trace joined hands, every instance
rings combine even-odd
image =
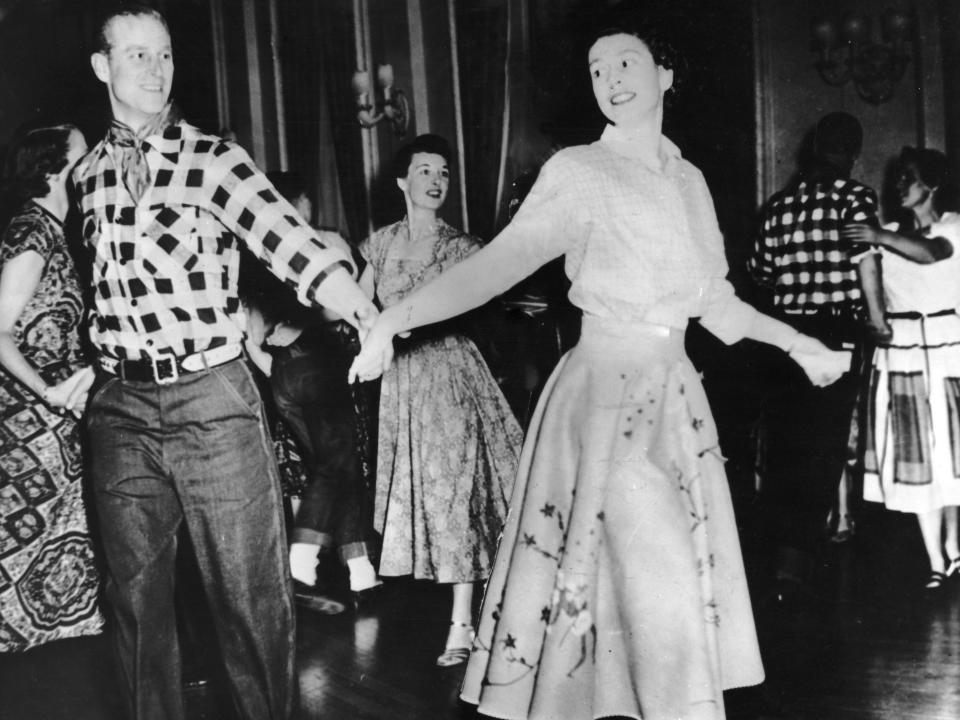
[[[846,350],[837,351],[831,350],[814,338],[799,333],[787,351],[789,356],[803,369],[812,384],[819,387],[829,385],[836,381],[844,374],[850,370],[851,365],[852,353]]]
[[[352,384],[357,381],[364,382],[374,380],[385,372],[390,366],[393,356],[393,337],[397,332],[390,327],[388,310],[378,315],[374,308],[369,311],[356,314],[361,345],[361,350],[354,359],[348,373],[348,382]]]

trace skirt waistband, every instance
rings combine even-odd
[[[622,321],[585,314],[583,318],[580,339],[577,347],[587,351],[597,350],[613,355],[612,359],[618,359],[634,363],[646,357],[652,357],[667,360],[684,357],[684,332],[678,329],[658,324],[639,321]],[[619,358],[614,357],[619,353],[624,355]]]

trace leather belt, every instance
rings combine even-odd
[[[100,355],[99,364],[103,370],[124,380],[143,382],[154,382],[161,385],[175,383],[181,375],[197,372],[224,364],[237,358],[243,353],[240,343],[235,343],[180,357],[165,355],[151,358],[132,360],[120,360]]]
[[[956,309],[950,308],[929,313],[924,313],[917,311],[891,312],[887,313],[885,317],[892,319],[912,319],[916,320],[926,318],[939,317],[957,314]]]

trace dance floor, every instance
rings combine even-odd
[[[871,510],[862,514],[856,537],[847,543],[829,547],[816,585],[820,596],[787,606],[767,602],[760,579],[768,562],[766,542],[748,524],[742,528],[748,570],[756,589],[755,606],[768,680],[760,689],[727,693],[728,719],[789,718],[793,720],[956,720],[960,715],[960,580],[932,597],[921,590],[927,567],[913,518]],[[446,588],[401,579],[389,582],[376,604],[356,614],[351,608],[341,615],[325,616],[302,610],[297,614],[301,719],[306,720],[462,720],[478,716],[456,701],[462,668],[440,669],[433,664],[445,638],[449,592]],[[104,638],[61,641],[25,654],[0,656],[0,716],[4,720],[109,720],[120,717]],[[225,720],[235,717],[215,675],[207,683],[187,690],[189,720]]]

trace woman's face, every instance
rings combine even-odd
[[[439,154],[418,152],[412,156],[406,177],[397,179],[397,184],[414,207],[432,210],[437,210],[443,205],[449,188],[449,172],[446,160]]]
[[[909,163],[904,166],[895,184],[900,197],[901,204],[903,208],[912,210],[923,206],[930,198],[932,191],[920,178],[915,166]]]
[[[637,37],[624,33],[599,38],[592,46],[588,55],[589,68],[595,96],[599,107],[608,120],[619,126],[628,126],[636,124],[662,103],[663,94],[672,86],[674,72],[657,65],[645,43]]]

